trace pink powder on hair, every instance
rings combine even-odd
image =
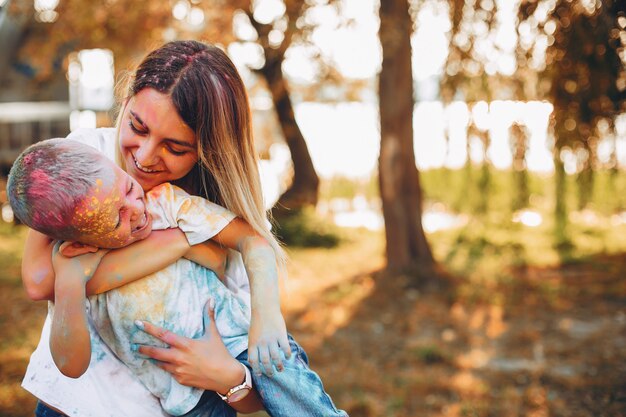
[[[23,159],[23,161],[25,165],[30,164],[31,162],[34,157],[34,153],[28,153]]]
[[[53,181],[48,173],[43,170],[39,169],[35,169],[31,174],[31,178],[35,186],[31,186],[30,190],[34,195],[43,196],[51,189]],[[27,155],[28,158],[32,155]]]

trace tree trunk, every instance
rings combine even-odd
[[[434,260],[421,223],[422,211],[422,192],[419,180],[419,173],[416,167],[413,146],[413,129],[412,125],[414,105],[410,38],[412,30],[412,23],[408,10],[408,0],[386,0],[381,2],[380,11],[380,37],[383,53],[382,68],[379,79],[379,98],[381,133],[381,142],[379,160],[379,182],[385,225],[387,268],[392,269],[406,269],[417,266],[430,271],[434,265]]]
[[[287,190],[280,198],[276,206],[279,210],[284,209],[294,210],[310,205],[316,205],[318,199],[319,179],[315,170],[304,138],[296,121],[293,106],[288,91],[287,83],[283,76],[282,69],[283,56],[272,52],[271,48],[266,48],[265,54],[266,60],[265,65],[258,71],[266,80],[271,93],[281,128],[290,151],[294,170],[293,182]]]
[[[566,174],[564,169],[564,165],[560,158],[560,149],[556,148],[554,152],[555,180],[555,242],[558,248],[559,247],[569,242],[567,231],[567,226],[568,222],[567,215],[566,197],[567,193],[566,186]]]
[[[527,130],[518,124],[514,124],[510,130],[513,154],[512,169],[514,193],[512,204],[513,212],[527,207],[529,202],[529,191],[527,166],[525,158],[528,145]]]
[[[588,139],[585,143],[585,147],[587,151],[586,159],[582,163],[582,168],[576,178],[576,182],[578,189],[578,210],[583,210],[587,208],[593,197],[594,185],[595,178],[594,173],[597,166],[597,151],[592,140]]]
[[[478,130],[478,135],[483,146],[483,155],[478,183],[479,194],[478,203],[476,208],[476,212],[483,215],[487,213],[489,206],[489,200],[492,180],[491,177],[491,172],[490,161],[488,155],[488,150],[490,143],[489,131]]]

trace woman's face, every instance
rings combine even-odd
[[[120,132],[120,147],[122,156],[125,161],[127,173],[137,180],[146,192],[161,183],[177,180],[185,176],[193,168],[197,161],[197,141],[194,131],[184,123],[180,117],[169,96],[150,88],[145,88],[130,99],[125,107]]]

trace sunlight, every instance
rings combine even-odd
[[[543,221],[542,215],[537,211],[525,209],[514,213],[512,220],[515,223],[520,223],[528,227],[537,227],[541,225]]]
[[[70,94],[70,105],[73,109],[84,110],[96,110],[107,111],[113,107],[114,103],[114,82],[113,55],[110,50],[100,49],[80,50],[82,51],[70,55],[70,60],[68,68],[68,75]]]
[[[14,214],[12,209],[9,203],[4,203],[1,208],[1,217],[4,222],[9,223],[13,223],[14,219]]]

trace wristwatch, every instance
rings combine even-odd
[[[230,404],[241,400],[247,396],[252,389],[252,382],[251,375],[249,370],[244,364],[240,362],[244,369],[245,373],[245,377],[244,381],[240,384],[231,388],[224,396],[218,392],[217,393],[221,399]]]

